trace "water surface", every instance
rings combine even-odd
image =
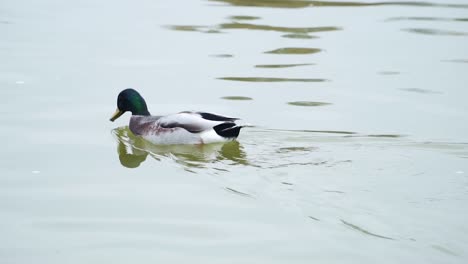
[[[467,109],[468,3],[462,0],[431,2],[399,1],[165,1],[83,1],[75,2],[18,0],[0,4],[0,98],[3,147],[0,153],[0,263],[344,263],[401,263],[466,263],[468,258],[468,210],[468,113]],[[129,113],[112,123],[107,120],[115,109],[117,93],[130,86],[144,94],[152,114],[167,114],[185,110],[201,110],[239,117],[254,127],[244,128],[237,142],[202,146],[155,146],[134,136],[128,129]]]

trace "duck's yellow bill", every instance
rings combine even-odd
[[[124,112],[118,109],[117,109],[115,113],[114,113],[110,119],[111,122],[112,120],[112,122],[121,116]]]

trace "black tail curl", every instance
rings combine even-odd
[[[217,134],[225,138],[237,138],[240,132],[240,130],[242,127],[243,126],[238,126],[234,123],[228,122],[217,125],[218,126],[213,127],[213,128]]]

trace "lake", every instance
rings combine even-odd
[[[0,155],[0,263],[439,263],[467,263],[468,255],[468,1],[454,0],[431,2],[399,1],[372,2],[279,0],[103,1],[37,1],[19,0],[0,3],[0,99],[1,137],[5,140]],[[128,128],[129,113],[112,123],[108,121],[115,109],[118,92],[131,86],[144,96],[152,114],[168,114],[186,110],[207,111],[241,118],[253,127],[244,128],[236,142],[201,146],[155,146],[133,135]]]

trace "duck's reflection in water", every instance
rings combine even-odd
[[[182,165],[187,169],[194,168],[203,168],[207,167],[211,164],[221,163],[227,165],[249,165],[241,144],[237,141],[233,141],[225,143],[201,145],[155,145],[141,138],[136,136],[129,130],[128,126],[113,129],[112,133],[117,140],[118,145],[117,148],[120,162],[124,167],[131,168],[137,168],[146,160],[149,155],[155,159],[160,161],[164,159],[170,159]],[[223,170],[223,168],[218,167],[215,169]]]

